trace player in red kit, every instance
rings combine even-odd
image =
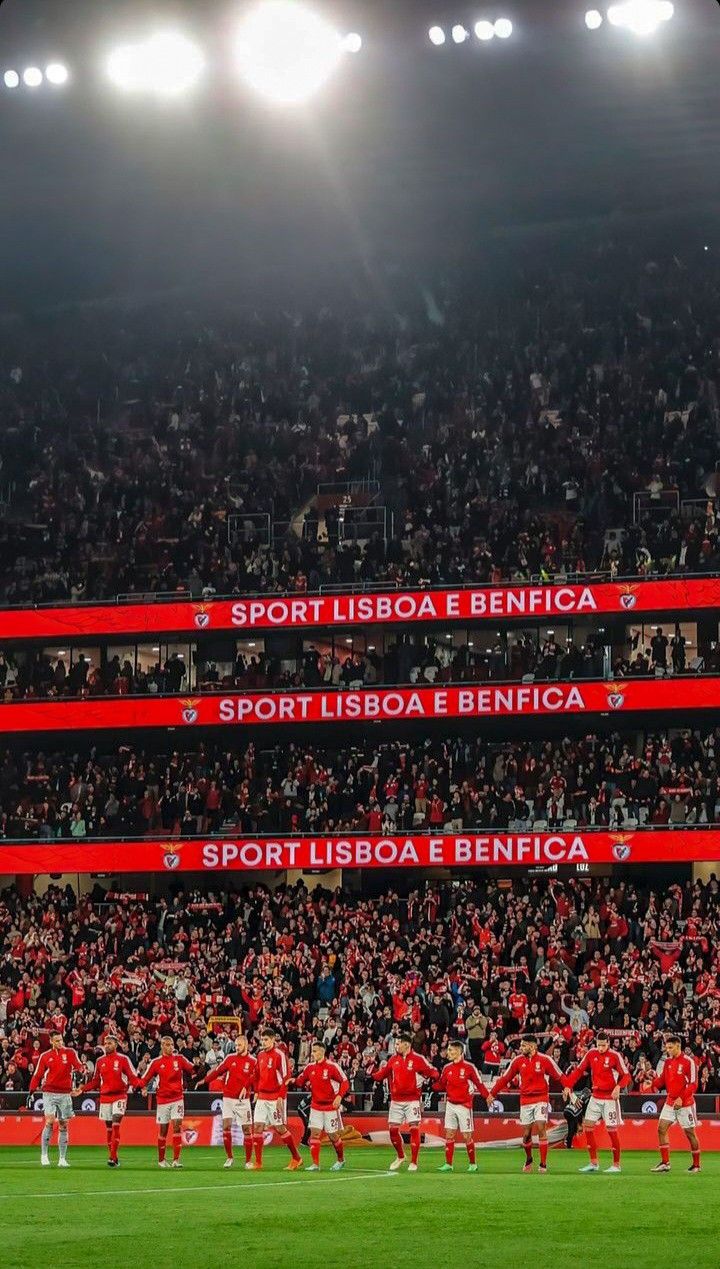
[[[254,1137],[256,1168],[262,1168],[263,1133],[266,1128],[275,1131],[290,1151],[291,1159],[286,1169],[291,1172],[302,1167],[302,1161],[293,1137],[287,1125],[286,1098],[290,1073],[287,1055],[278,1045],[276,1033],[270,1028],[265,1028],[261,1034],[261,1048],[257,1058],[257,1068],[255,1080],[256,1098],[254,1113]]]
[[[584,1075],[589,1074],[591,1079],[591,1096],[585,1111],[583,1127],[586,1137],[589,1155],[589,1163],[579,1170],[583,1172],[597,1172],[599,1168],[595,1129],[600,1120],[605,1124],[612,1149],[613,1162],[605,1171],[609,1173],[619,1173],[621,1153],[618,1130],[623,1122],[619,1097],[622,1089],[630,1084],[631,1076],[624,1058],[619,1052],[610,1048],[609,1036],[601,1030],[597,1035],[595,1047],[589,1049],[580,1063],[567,1074],[564,1081],[564,1098],[570,1098],[570,1091]]]
[[[294,1081],[296,1088],[310,1088],[311,1106],[309,1120],[311,1165],[309,1171],[319,1170],[321,1137],[325,1131],[338,1157],[330,1170],[339,1171],[344,1167],[344,1150],[340,1135],[343,1129],[341,1110],[342,1101],[351,1088],[349,1082],[338,1064],[327,1059],[325,1045],[316,1041],[312,1046],[312,1061]]]
[[[223,1061],[198,1082],[198,1087],[218,1080],[222,1082],[223,1101],[222,1108],[223,1139],[226,1155],[225,1168],[231,1168],[234,1163],[232,1140],[232,1128],[234,1123],[242,1126],[246,1169],[252,1169],[253,1130],[250,1095],[254,1082],[257,1069],[256,1059],[250,1055],[247,1038],[239,1034],[235,1042],[235,1052],[227,1055]]]
[[[411,1161],[408,1168],[410,1172],[417,1172],[421,1133],[420,1127],[421,1119],[420,1090],[423,1080],[439,1078],[439,1073],[423,1056],[412,1051],[410,1033],[402,1032],[397,1038],[395,1054],[380,1068],[371,1074],[374,1081],[388,1080],[390,1091],[390,1101],[388,1119],[390,1140],[396,1151],[396,1157],[389,1166],[391,1171],[397,1171],[406,1159],[400,1129],[401,1125],[408,1124],[410,1131]]]
[[[50,1036],[50,1049],[44,1052],[39,1059],[29,1086],[29,1094],[41,1087],[43,1095],[43,1111],[45,1122],[41,1138],[41,1166],[50,1166],[49,1151],[54,1121],[58,1120],[58,1167],[67,1167],[68,1123],[74,1114],[72,1103],[73,1072],[84,1072],[83,1066],[75,1050],[64,1045],[62,1033],[55,1031]]]
[[[182,1132],[182,1123],[184,1116],[184,1074],[191,1074],[195,1071],[192,1062],[174,1051],[174,1042],[172,1036],[163,1036],[161,1040],[161,1056],[152,1061],[138,1082],[138,1087],[143,1088],[157,1076],[158,1082],[156,1094],[156,1118],[159,1128],[157,1148],[159,1166],[166,1169],[170,1166],[165,1158],[169,1124],[172,1124],[173,1168],[181,1168]]]
[[[503,1075],[495,1083],[490,1093],[490,1099],[494,1100],[498,1093],[517,1080],[520,1086],[520,1124],[524,1128],[523,1141],[526,1159],[522,1172],[531,1172],[533,1166],[532,1143],[532,1127],[535,1122],[538,1128],[539,1152],[540,1160],[539,1173],[547,1173],[547,1154],[548,1150],[547,1133],[549,1083],[552,1078],[562,1085],[563,1074],[552,1058],[538,1052],[537,1039],[529,1036],[521,1041],[521,1053],[513,1059]]]
[[[108,1151],[108,1166],[115,1168],[119,1165],[118,1153],[121,1121],[126,1111],[128,1090],[137,1086],[137,1074],[127,1056],[118,1053],[116,1037],[107,1036],[104,1043],[104,1055],[98,1059],[93,1076],[74,1095],[79,1095],[100,1089],[99,1119],[106,1124]]]
[[[473,1100],[475,1091],[489,1101],[490,1095],[475,1066],[466,1059],[463,1043],[456,1041],[448,1043],[449,1063],[445,1065],[439,1079],[433,1086],[436,1091],[447,1093],[444,1124],[446,1141],[445,1150],[445,1161],[438,1171],[445,1172],[452,1171],[455,1145],[458,1131],[464,1137],[468,1158],[468,1172],[477,1172],[474,1137]]]
[[[682,1053],[682,1043],[678,1036],[672,1034],[665,1036],[665,1049],[666,1059],[660,1072],[653,1082],[652,1089],[659,1092],[663,1086],[667,1094],[658,1122],[658,1130],[661,1161],[651,1170],[656,1173],[670,1172],[670,1154],[668,1142],[669,1129],[672,1123],[678,1123],[683,1129],[691,1148],[692,1160],[688,1173],[696,1174],[701,1171],[699,1142],[696,1134],[697,1120],[695,1101],[698,1079],[697,1064],[693,1056]]]

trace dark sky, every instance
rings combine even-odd
[[[515,0],[489,5],[408,0],[321,2],[342,29],[362,31],[366,45],[309,109],[277,111],[257,102],[233,79],[226,38],[243,6],[218,0],[5,0],[0,7],[0,69],[59,56],[73,66],[74,83],[63,92],[0,92],[0,305],[4,310],[63,299],[205,283],[240,295],[263,276],[320,277],[343,263],[368,265],[395,255],[429,266],[455,254],[482,252],[484,245],[523,226],[588,217],[638,218],[676,212],[705,224],[720,207],[720,10],[716,0],[677,0],[675,19],[656,37],[642,41],[608,28],[590,34],[584,27],[585,0]],[[212,70],[197,95],[169,106],[128,100],[102,81],[102,54],[138,30],[176,19],[204,45]],[[429,21],[473,20],[487,14],[513,17],[517,32],[511,41],[434,50],[425,41]]]

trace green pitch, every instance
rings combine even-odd
[[[438,1174],[442,1152],[422,1151],[418,1174],[385,1173],[393,1153],[377,1148],[351,1150],[344,1172],[331,1174],[332,1151],[325,1150],[320,1174],[285,1173],[286,1151],[268,1149],[263,1172],[245,1172],[241,1154],[233,1170],[223,1171],[221,1149],[185,1149],[183,1172],[159,1170],[150,1149],[125,1149],[119,1170],[106,1168],[103,1149],[70,1149],[71,1169],[52,1168],[40,1169],[37,1149],[0,1149],[0,1264],[3,1269],[100,1269],[104,1266],[127,1266],[131,1269],[226,1269],[285,1269],[360,1269],[444,1266],[490,1269],[664,1269],[682,1264],[701,1269],[720,1266],[720,1155],[705,1155],[702,1175],[687,1176],[688,1155],[676,1152],[671,1175],[649,1175],[657,1155],[627,1153],[622,1176],[577,1175],[585,1152],[551,1150],[547,1176],[521,1174],[522,1156],[518,1151],[479,1152],[480,1173],[468,1176],[462,1151],[453,1174]]]

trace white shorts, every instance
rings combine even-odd
[[[605,1098],[601,1099],[591,1096],[585,1111],[584,1120],[592,1125],[602,1121],[608,1129],[616,1129],[624,1124],[621,1107],[619,1101],[612,1098]]]
[[[328,1135],[334,1135],[343,1131],[343,1124],[341,1112],[337,1110],[326,1111],[311,1109],[309,1116],[309,1125],[310,1129],[325,1131]]]
[[[45,1092],[43,1095],[43,1113],[46,1118],[56,1118],[59,1120],[65,1121],[74,1117],[74,1109],[71,1095],[66,1093],[61,1093]]]
[[[452,1130],[458,1130],[462,1133],[473,1133],[473,1110],[462,1105],[446,1102],[444,1122],[445,1129]]]
[[[156,1122],[161,1125],[168,1124],[175,1121],[181,1121],[184,1117],[185,1113],[184,1102],[181,1100],[173,1103],[158,1104],[156,1108]]]
[[[125,1115],[127,1106],[127,1098],[120,1098],[111,1103],[101,1103],[99,1109],[99,1119],[104,1122],[111,1122],[114,1117],[122,1117]]]
[[[531,1125],[536,1122],[546,1123],[548,1119],[548,1106],[546,1101],[524,1104],[520,1108],[520,1122],[522,1126],[526,1126]]]
[[[421,1113],[420,1102],[419,1101],[407,1102],[403,1103],[391,1101],[389,1106],[388,1119],[389,1124],[396,1125],[416,1125],[420,1123],[421,1119]]]
[[[695,1103],[676,1109],[667,1100],[660,1114],[659,1120],[668,1123],[676,1123],[684,1129],[693,1129],[697,1127],[697,1116]]]
[[[246,1098],[223,1098],[222,1105],[222,1120],[232,1120],[244,1127],[252,1125],[252,1110],[250,1100]]]
[[[285,1102],[281,1101],[279,1107],[277,1100],[257,1099],[254,1106],[253,1121],[255,1126],[260,1127],[276,1128],[286,1122],[286,1111]]]

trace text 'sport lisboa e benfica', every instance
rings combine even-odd
[[[562,716],[589,717],[601,715],[716,709],[720,707],[720,676],[659,680],[590,681],[562,683],[367,689],[355,691],[338,690],[211,693],[200,696],[130,696],[115,698],[88,697],[84,699],[18,702],[0,705],[0,729],[5,732],[170,728],[351,723],[456,719]]]
[[[543,867],[627,864],[712,862],[720,858],[720,833],[715,829],[699,828],[690,830],[642,829],[626,833],[603,830],[577,830],[570,832],[505,833],[477,830],[471,834],[412,835],[360,835],[309,837],[277,837],[152,840],[92,840],[46,843],[3,843],[0,849],[1,870],[8,874],[93,874],[151,873],[161,871],[208,872],[408,868]]]
[[[629,613],[638,614],[680,613],[720,607],[720,578],[701,578],[574,584],[527,585],[371,593],[360,595],[280,596],[195,602],[185,600],[10,609],[0,610],[0,627],[3,639],[74,637],[216,631],[325,628],[380,624],[515,620]]]

